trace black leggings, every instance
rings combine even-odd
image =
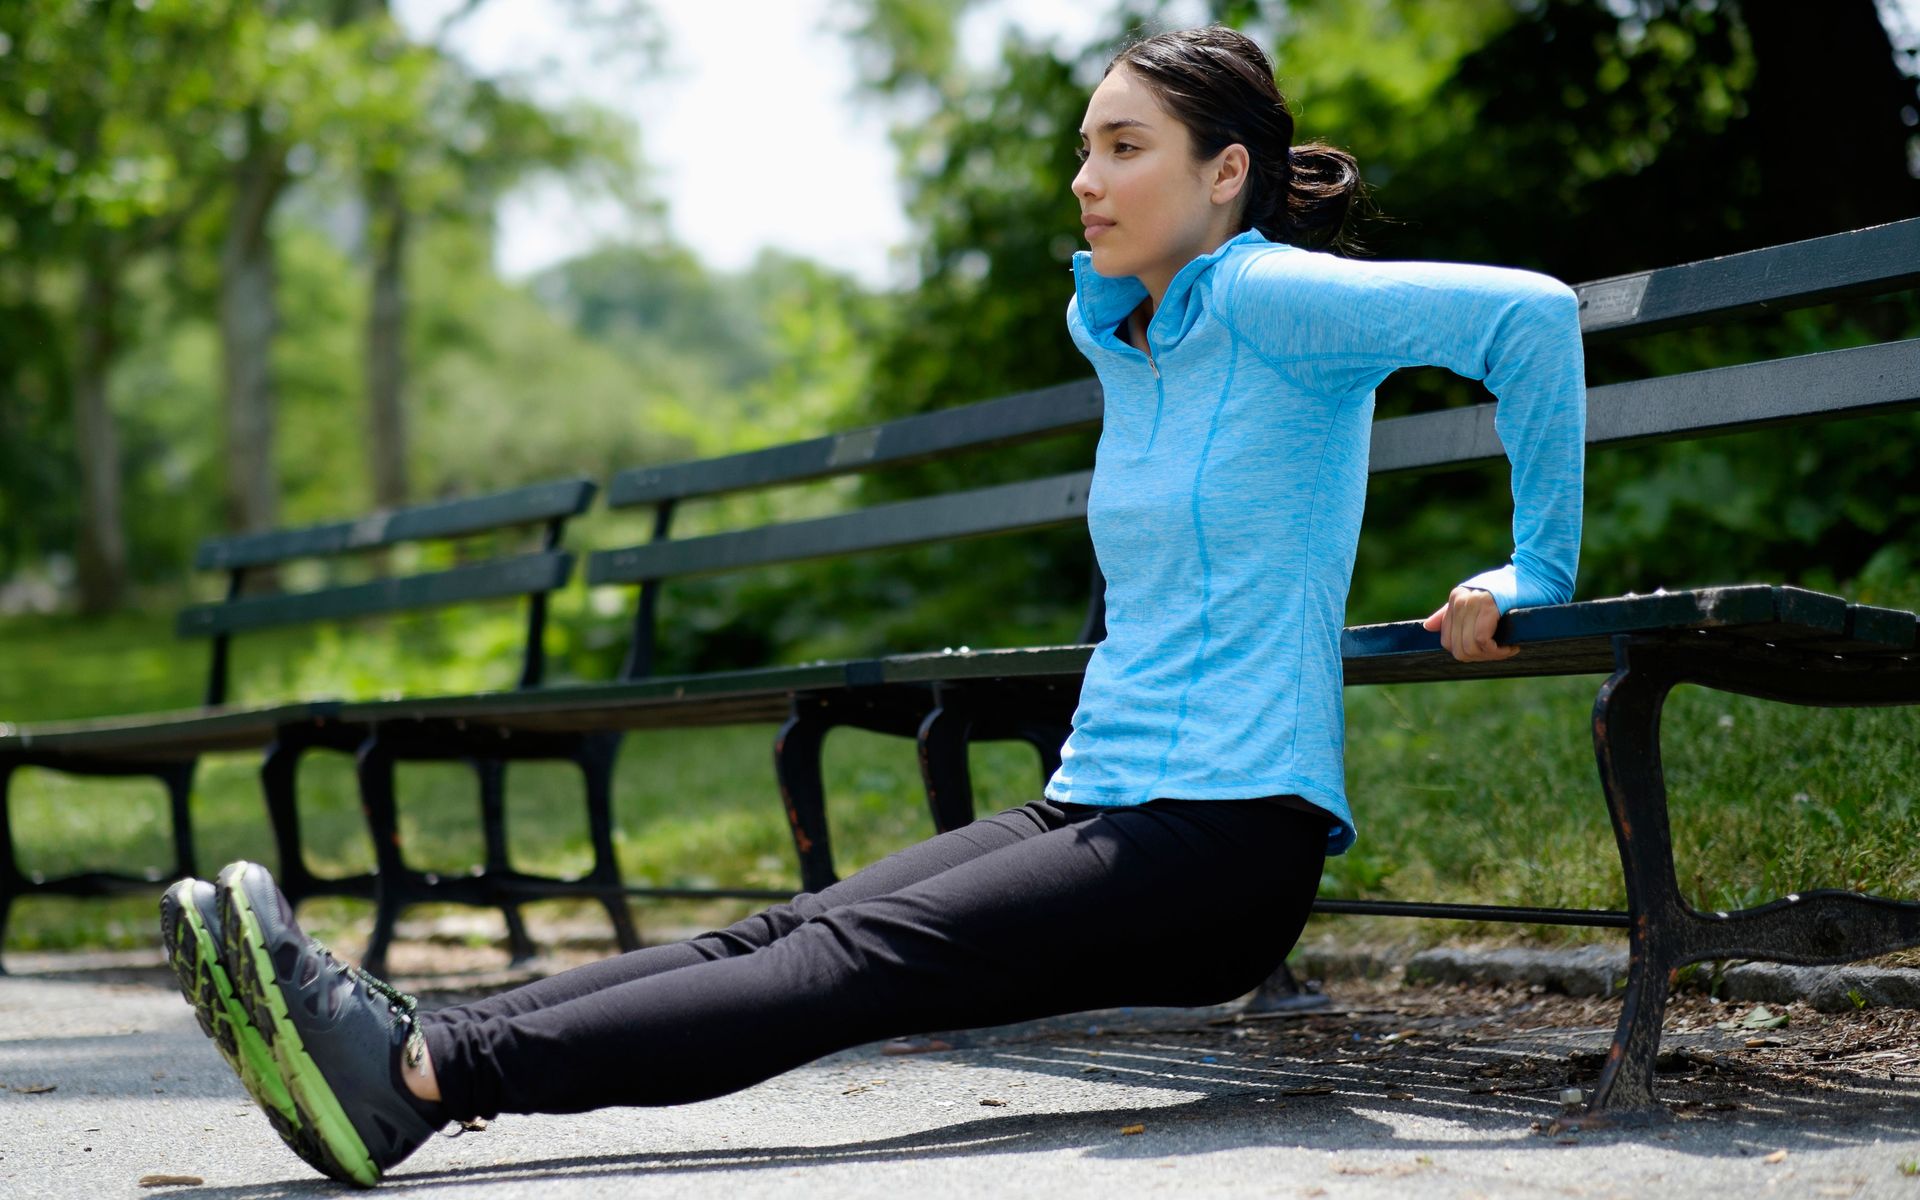
[[[1327,821],[1268,800],[1159,800],[1139,807],[1099,808],[1037,800],[905,849],[816,894],[802,894],[720,931],[603,960],[474,1003],[421,1015],[449,1117],[493,1116],[500,1111],[566,1113],[614,1105],[663,1105],[701,1100],[738,1090],[834,1051],[886,1037],[993,1025],[1096,1008],[1136,1005],[1198,1006],[1225,1002],[1256,987],[1283,959],[1302,931],[1323,868]]]

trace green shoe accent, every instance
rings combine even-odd
[[[312,1133],[282,1077],[279,1064],[261,1029],[254,1023],[225,957],[225,929],[219,918],[215,885],[188,878],[171,886],[160,902],[163,944],[169,964],[200,1025],[282,1139],[301,1158],[325,1174],[333,1174],[330,1154]]]
[[[379,1183],[381,1172],[320,1070],[306,1051],[280,988],[271,982],[277,978],[263,929],[247,894],[228,873],[253,867],[247,863],[234,863],[221,872],[219,887],[228,960],[235,965],[239,992],[249,1009],[255,1024],[266,1034],[278,1067],[304,1123],[325,1150],[332,1169],[321,1167],[330,1177],[369,1188]]]
[[[274,1055],[246,1013],[220,960],[218,944],[194,890],[205,887],[210,904],[212,888],[201,881],[189,879],[175,883],[161,902],[162,932],[169,964],[200,1025],[253,1099],[282,1133],[300,1128],[300,1120],[293,1101],[281,1079]]]

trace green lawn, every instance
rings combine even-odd
[[[1347,692],[1349,788],[1360,832],[1356,848],[1328,863],[1323,895],[1584,907],[1625,905],[1618,864],[1597,781],[1588,728],[1597,677],[1353,688]],[[1788,707],[1686,687],[1668,701],[1665,747],[1680,879],[1700,907],[1731,908],[1822,885],[1901,895],[1920,894],[1920,871],[1910,850],[1920,832],[1920,747],[1913,710],[1825,710]],[[792,886],[797,878],[772,776],[770,725],[630,734],[617,769],[618,846],[624,873],[636,883]],[[205,646],[175,643],[165,617],[130,615],[103,622],[42,618],[0,620],[0,720],[16,722],[195,704],[204,681]],[[439,627],[377,630],[370,649],[347,656],[337,635],[253,639],[243,644],[244,696],[255,700],[302,690],[361,696],[453,678],[461,686],[503,686],[513,665],[484,649],[511,646],[516,624],[505,612],[452,636]],[[87,867],[163,866],[168,845],[163,797],[153,782],[83,779],[24,769],[14,781],[12,811],[22,867],[51,874]],[[828,740],[825,763],[835,849],[844,872],[931,833],[910,742],[841,730]],[[509,817],[519,867],[577,872],[587,860],[579,778],[569,767],[518,764],[510,772]],[[415,863],[458,870],[480,858],[472,776],[461,766],[422,763],[401,768],[402,826]],[[238,856],[274,861],[251,755],[212,757],[201,764],[195,801],[196,830],[206,870]],[[6,948],[146,944],[156,937],[152,896],[108,901],[24,900],[17,905]],[[345,755],[313,754],[302,768],[303,817],[315,866],[327,871],[364,870],[372,861]],[[972,759],[980,811],[1020,804],[1039,791],[1038,761],[1024,745],[978,746]],[[1436,940],[1465,932],[1559,939],[1616,938],[1618,933],[1321,917],[1314,928],[1355,937]],[[643,905],[642,930],[728,920],[743,904]],[[365,919],[366,906],[344,901],[311,912],[322,937]]]

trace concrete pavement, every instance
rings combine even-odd
[[[1786,1075],[1721,1067],[1662,1079],[1663,1097],[1683,1104],[1679,1117],[1640,1129],[1557,1137],[1535,1128],[1558,1112],[1558,1089],[1607,1044],[1606,1024],[1525,1030],[1390,1005],[1314,1021],[1215,1024],[1228,1010],[1123,1010],[975,1032],[950,1051],[892,1057],[875,1044],[841,1053],[734,1095],[677,1109],[611,1110],[575,1116],[504,1116],[485,1131],[438,1137],[394,1171],[384,1190],[454,1199],[536,1196],[966,1196],[990,1195],[1403,1197],[1671,1196],[1920,1197],[1920,1114],[1920,1082],[1839,1069]],[[86,1199],[174,1193],[219,1200],[345,1193],[287,1152],[230,1074],[159,967],[21,954],[0,984],[0,1196]],[[1663,1046],[1709,1050],[1731,1034],[1670,1033]],[[200,1177],[201,1185],[142,1190],[138,1180],[150,1173]]]

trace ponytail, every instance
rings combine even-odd
[[[1123,47],[1108,64],[1107,73],[1124,64],[1191,133],[1196,159],[1205,161],[1236,142],[1247,148],[1251,164],[1238,229],[1256,228],[1266,239],[1311,249],[1332,248],[1348,251],[1359,248],[1346,229],[1350,217],[1366,195],[1356,158],[1341,149],[1317,142],[1293,146],[1294,120],[1274,82],[1270,61],[1254,41],[1227,27],[1217,25],[1160,34]]]

